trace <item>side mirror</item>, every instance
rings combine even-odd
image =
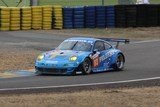
[[[93,54],[96,54],[98,51],[98,49],[94,49],[93,52]]]

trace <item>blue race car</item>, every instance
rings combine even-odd
[[[118,44],[121,42],[125,43],[129,43],[129,39],[123,39],[103,38],[93,38],[77,37],[73,37],[75,38],[70,38],[63,41],[58,47],[53,50],[46,52],[43,53],[38,56],[35,62],[35,65],[36,73],[41,75],[42,74],[59,74],[76,75],[77,73],[88,74],[92,73],[93,72],[101,72],[110,70],[114,70],[119,71],[123,70],[125,61],[125,57],[123,53],[118,49]],[[117,42],[116,46],[110,44],[110,42]]]

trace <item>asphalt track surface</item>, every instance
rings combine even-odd
[[[8,90],[33,89],[38,88],[36,89],[50,88],[65,87],[70,86],[68,87],[86,85],[84,86],[90,85],[94,85],[103,83],[107,84],[108,83],[112,83],[120,81],[124,82],[128,82],[128,80],[146,79],[147,78],[158,79],[159,81],[160,73],[160,41],[158,40],[156,41],[140,42],[128,44],[126,45],[121,45],[120,48],[124,53],[126,58],[125,69],[124,71],[120,72],[115,72],[111,71],[103,73],[99,73],[88,75],[66,76],[57,76],[53,75],[41,76],[32,75],[32,76],[21,77],[0,79],[0,91]],[[65,39],[71,36],[61,36],[57,34],[43,33],[39,33],[36,31],[23,31],[25,32],[19,31],[21,32],[1,32],[0,35],[0,45],[5,45],[3,46],[10,44],[20,47],[24,46],[25,47],[43,50],[47,50],[51,49],[56,46]],[[159,82],[158,80],[158,84],[160,84]],[[43,45],[38,45],[41,44]]]

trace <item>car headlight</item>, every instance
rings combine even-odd
[[[77,59],[77,57],[76,56],[72,56],[72,58],[71,56],[69,60],[72,61],[76,61]]]
[[[37,58],[38,61],[42,61],[40,60],[44,59],[44,55],[42,54],[40,54]]]

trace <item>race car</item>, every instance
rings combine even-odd
[[[96,72],[101,72],[108,71],[112,70],[119,71],[123,70],[125,61],[125,57],[121,50],[118,49],[119,42],[120,43],[129,43],[129,39],[124,39],[104,38],[95,38],[77,37],[73,37],[65,40],[56,48],[50,51],[46,52],[43,53],[38,56],[35,62],[35,67],[36,73],[40,75],[45,74],[58,74],[75,75],[80,73],[83,74],[88,74]],[[112,42],[117,42],[117,44],[115,45],[111,45]]]

